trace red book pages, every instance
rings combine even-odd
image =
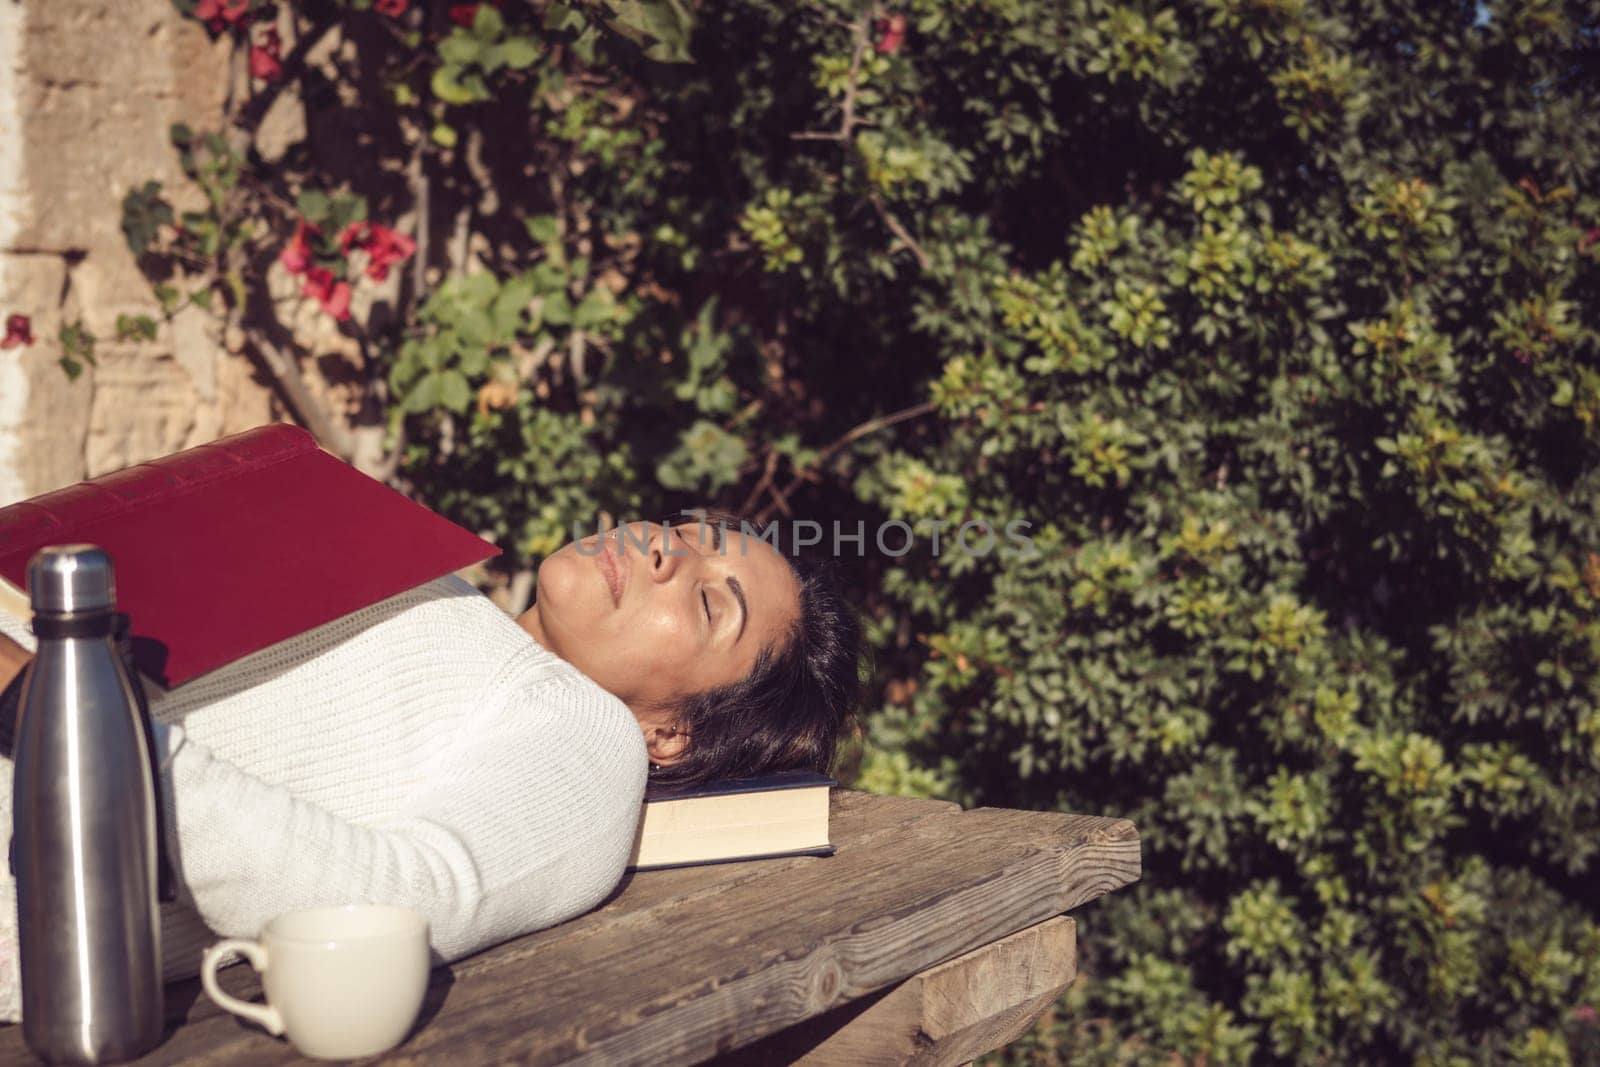
[[[0,509],[0,576],[23,589],[31,555],[46,545],[87,541],[105,548],[115,564],[118,608],[130,615],[135,657],[144,674],[170,688],[244,656],[496,554],[500,549],[320,449],[309,432],[281,423],[260,427]]]

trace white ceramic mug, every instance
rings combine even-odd
[[[212,946],[204,952],[201,974],[204,990],[223,1009],[258,1023],[275,1036],[286,1036],[298,1051],[309,1057],[324,1059],[361,1058],[391,1049],[405,1037],[416,1019],[425,995],[430,967],[427,920],[409,908],[385,905],[354,904],[285,913],[267,922],[258,941],[227,939]],[[238,951],[261,975],[268,1005],[250,1004],[228,995],[217,985],[216,971],[224,955]]]

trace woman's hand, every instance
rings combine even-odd
[[[0,692],[4,691],[16,677],[20,675],[32,658],[32,654],[7,636],[0,634]]]

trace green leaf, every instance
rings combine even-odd
[[[488,367],[490,357],[487,347],[475,347],[466,349],[461,352],[458,360],[457,369],[468,377],[481,375]]]
[[[465,413],[472,400],[472,391],[464,375],[455,371],[446,371],[437,377],[439,394],[438,404],[458,413]]]
[[[524,224],[530,237],[537,242],[543,245],[555,243],[560,240],[560,223],[554,215],[544,214],[525,219]]]
[[[464,67],[448,64],[435,70],[430,80],[430,86],[435,97],[448,104],[461,105],[473,102],[477,98],[471,89],[460,80],[466,72]]]
[[[478,66],[484,74],[493,74],[506,64],[503,45],[489,45],[484,47],[478,61]]]
[[[57,335],[66,356],[80,358],[92,365],[96,365],[94,353],[96,338],[83,324],[80,319],[68,324],[63,324]]]
[[[569,300],[566,294],[558,291],[548,294],[545,299],[541,310],[543,322],[552,325],[567,325],[573,322],[573,311]]]
[[[573,315],[573,326],[578,329],[586,329],[610,320],[612,316],[613,306],[609,291],[596,288],[585,295]]]
[[[128,192],[123,201],[122,228],[127,244],[135,256],[143,255],[154,240],[161,225],[173,223],[175,218],[172,207],[159,195],[162,187],[159,182],[148,181],[141,188]]]
[[[446,148],[454,147],[457,143],[458,137],[456,130],[449,124],[441,121],[435,124],[430,131],[430,136],[434,143]]]
[[[558,255],[561,245],[547,245],[546,250],[550,258],[535,265],[530,274],[536,285],[536,291],[543,293],[564,292],[569,284],[569,278],[562,257]]]
[[[597,25],[591,24],[584,28],[572,42],[572,52],[586,65],[593,65],[596,60],[596,52],[600,37],[600,30]]]
[[[494,329],[497,340],[509,342],[521,326],[523,313],[534,296],[535,286],[532,278],[525,274],[508,279],[495,299],[492,310]]]
[[[460,344],[472,347],[481,347],[489,345],[494,339],[494,327],[488,311],[481,307],[467,310],[457,322],[457,333]]]
[[[688,51],[688,43],[692,35],[693,17],[686,5],[679,0],[609,0],[616,17],[607,24],[615,31],[644,49],[646,57],[661,62],[688,63],[692,58]]]
[[[507,66],[516,70],[526,69],[538,60],[541,51],[533,39],[526,37],[513,37],[507,39],[501,47],[502,55]]]
[[[565,3],[553,3],[546,9],[543,25],[546,30],[560,32],[578,29],[587,24],[581,13],[570,5]]]
[[[297,197],[296,206],[300,214],[310,222],[320,226],[326,222],[331,203],[329,197],[324,193],[318,190],[305,190]]]
[[[498,9],[488,2],[478,4],[471,32],[481,40],[496,40],[502,36],[504,31],[504,20]]]
[[[452,291],[455,299],[466,305],[479,308],[486,307],[500,290],[499,282],[493,274],[483,270],[454,280]]]
[[[327,219],[328,238],[335,241],[350,223],[366,220],[367,215],[367,204],[364,197],[354,194],[341,194],[333,198]]]
[[[420,378],[406,395],[402,405],[403,410],[412,413],[421,413],[438,406],[440,394],[440,373],[432,373]]]
[[[478,39],[458,28],[439,44],[439,53],[447,65],[464,66],[477,61],[484,46]]]
[[[150,316],[119,314],[116,321],[116,336],[118,341],[153,340],[157,334],[157,323]]]

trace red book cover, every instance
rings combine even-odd
[[[297,427],[275,423],[0,508],[0,576],[24,589],[28,562],[39,547],[84,541],[104,547],[114,562],[118,609],[129,614],[135,658],[142,672],[168,689],[253,652],[495,555],[500,549],[319,448],[311,434]]]

